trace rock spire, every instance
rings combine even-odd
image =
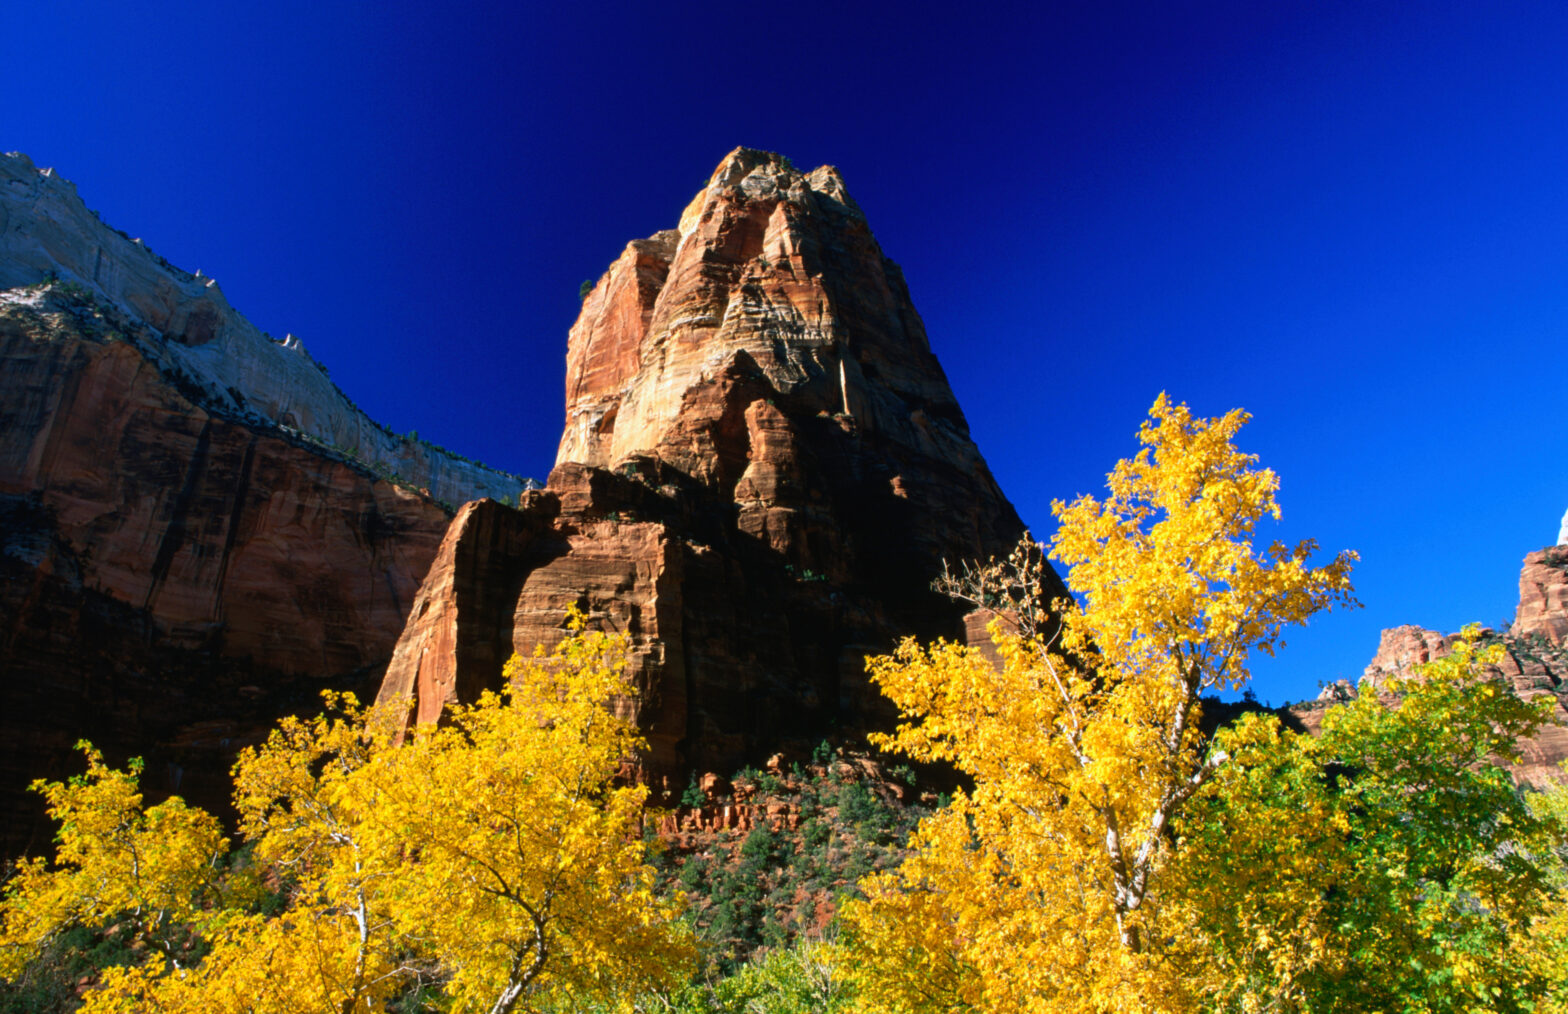
[[[808,749],[826,732],[885,720],[879,697],[864,675],[864,656],[890,649],[904,634],[964,636],[962,612],[929,589],[943,562],[1005,556],[1023,532],[1021,523],[989,472],[932,350],[898,267],[883,254],[838,171],[826,166],[804,174],[778,155],[739,147],[724,158],[673,228],[630,243],[588,294],[567,342],[566,415],[556,465],[545,491],[525,496],[521,510],[472,503],[455,519],[416,603],[382,688],[381,700],[414,700],[420,721],[496,682],[505,657],[558,639],[565,607],[575,601],[603,626],[632,634],[642,695],[627,704],[649,736],[653,777],[675,776],[692,767],[719,771],[794,743]]]

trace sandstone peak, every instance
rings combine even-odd
[[[735,191],[754,197],[762,197],[772,193],[793,194],[798,201],[806,190],[843,204],[845,213],[862,218],[860,209],[849,196],[842,176],[835,167],[824,165],[806,174],[799,171],[788,157],[776,153],[739,146],[725,156],[710,175],[708,183],[693,199],[683,212],[675,231],[681,240],[689,235],[714,196],[728,191],[733,199]]]
[[[841,539],[821,518],[885,501],[890,509],[927,509],[942,503],[951,511],[941,524],[918,524],[918,543],[906,548],[919,565],[899,570],[915,575],[947,562],[1006,553],[1022,528],[977,449],[897,266],[884,255],[836,170],[825,166],[803,174],[781,155],[739,147],[725,156],[675,228],[630,243],[590,292],[568,337],[565,420],[556,466],[574,463],[612,470],[634,459],[658,460],[739,508],[741,529],[763,539],[794,566],[837,557],[826,549]],[[844,487],[849,477],[823,474],[829,447],[862,463],[854,494]]]
[[[567,418],[556,463],[573,461],[607,467],[633,454],[655,454],[696,476],[722,483],[735,480],[743,463],[731,459],[711,426],[692,433],[688,394],[727,372],[756,377],[777,394],[791,398],[792,415],[826,415],[933,455],[961,462],[967,472],[984,468],[968,439],[967,426],[931,349],[897,267],[883,255],[836,169],[824,166],[804,175],[780,155],[739,147],[724,158],[674,228],[631,243],[589,294],[568,339]]]
[[[710,176],[710,185],[726,186],[734,184],[759,168],[775,172],[795,173],[793,165],[785,156],[764,150],[738,146],[723,158]]]
[[[627,703],[650,743],[646,772],[655,783],[684,785],[686,771],[723,770],[803,745],[807,754],[825,734],[884,724],[891,716],[864,673],[866,655],[891,650],[902,636],[964,638],[964,610],[930,590],[944,563],[1006,556],[1024,530],[974,444],[897,266],[883,254],[837,171],[826,166],[803,174],[781,156],[740,147],[725,157],[673,228],[630,242],[588,295],[567,342],[566,419],[550,484],[513,511],[485,503],[464,508],[447,532],[389,666],[379,700],[411,703],[417,721],[434,721],[444,707],[496,684],[507,655],[558,639],[566,605],[580,605],[595,625],[631,634],[639,699]]]

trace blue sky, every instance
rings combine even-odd
[[[0,42],[0,149],[24,151],[76,182],[88,205],[177,264],[218,278],[231,302],[271,333],[295,332],[371,416],[495,465],[544,478],[560,432],[565,341],[583,278],[597,277],[628,240],[668,227],[720,157],[738,143],[784,152],[800,166],[839,165],[888,255],[899,262],[981,448],[1026,522],[1048,535],[1050,500],[1098,490],[1161,389],[1210,416],[1240,404],[1256,416],[1240,442],[1283,476],[1281,537],[1358,550],[1361,610],[1320,617],[1256,670],[1258,695],[1276,702],[1314,695],[1318,681],[1359,674],[1384,627],[1409,621],[1446,630],[1512,615],[1521,556],[1554,540],[1568,496],[1559,405],[1568,374],[1568,4],[1483,3],[816,4],[85,3],[12,4]]]

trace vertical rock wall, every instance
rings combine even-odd
[[[25,788],[36,777],[62,778],[81,769],[72,744],[87,737],[117,762],[135,754],[147,760],[144,787],[153,798],[175,792],[222,813],[229,799],[228,769],[241,745],[259,740],[281,714],[318,709],[321,688],[373,691],[450,516],[432,497],[378,477],[361,462],[203,396],[203,389],[157,354],[162,337],[78,287],[54,286],[0,293],[0,722],[0,854],[46,847],[50,833],[39,800]]]

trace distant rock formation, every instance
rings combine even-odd
[[[1402,673],[1412,666],[1426,663],[1448,655],[1458,634],[1445,635],[1412,624],[1381,631],[1379,646],[1363,673],[1361,684],[1375,684],[1385,677]]]
[[[836,169],[799,173],[781,156],[739,148],[724,159],[673,229],[631,243],[590,292],[568,340],[565,425],[555,468],[544,491],[525,496],[520,511],[489,503],[469,504],[454,519],[390,664],[380,700],[413,702],[420,722],[496,683],[508,655],[559,640],[565,607],[576,601],[603,627],[631,634],[640,694],[624,704],[650,738],[649,774],[656,782],[688,770],[725,771],[794,743],[809,750],[823,734],[886,719],[885,706],[863,672],[865,655],[890,649],[902,634],[964,636],[963,611],[929,589],[943,562],[1005,556],[1023,529],[977,450],[896,266],[883,255]]]
[[[520,494],[526,482],[385,432],[345,399],[296,342],[271,342],[228,305],[213,281],[179,271],[99,221],[58,176],[14,154],[0,158],[0,673],[0,854],[48,845],[41,803],[24,790],[30,779],[80,770],[71,744],[88,737],[117,761],[136,754],[148,760],[144,784],[152,797],[177,791],[212,809],[226,806],[232,757],[284,713],[315,709],[322,686],[373,691],[452,513],[439,502]]]
[[[1558,545],[1526,555],[1520,577],[1520,598],[1511,632],[1515,637],[1538,635],[1554,646],[1561,646],[1568,637],[1568,546]]]
[[[1568,547],[1551,547],[1526,555],[1520,577],[1520,600],[1514,623],[1507,631],[1481,630],[1482,642],[1501,642],[1505,653],[1494,674],[1505,677],[1519,696],[1525,700],[1551,699],[1551,721],[1532,739],[1522,745],[1522,763],[1514,772],[1521,783],[1540,784],[1549,779],[1562,779],[1561,762],[1568,759],[1568,647],[1564,643],[1568,630]],[[1324,688],[1317,701],[1291,708],[1292,715],[1314,732],[1320,725],[1324,708],[1367,692],[1376,693],[1385,679],[1449,654],[1459,636],[1409,625],[1382,630],[1379,646],[1357,686],[1341,680]]]

